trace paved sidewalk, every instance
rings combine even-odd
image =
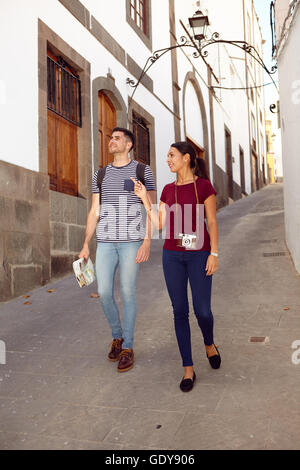
[[[202,337],[193,314],[191,316],[194,361],[198,379],[192,393],[183,394],[178,386],[183,374],[174,332],[172,315],[161,266],[161,241],[154,241],[150,262],[141,266],[138,287],[139,314],[137,319],[135,348],[136,362],[134,369],[124,374],[116,373],[117,363],[110,363],[106,358],[110,342],[110,334],[98,300],[89,297],[96,289],[95,284],[81,291],[72,276],[32,291],[28,300],[22,297],[0,305],[0,339],[6,343],[6,365],[0,365],[0,449],[295,449],[299,449],[300,417],[299,393],[300,387],[300,366],[292,363],[292,342],[300,338],[300,277],[295,270],[284,241],[283,185],[270,186],[221,210],[218,214],[220,233],[220,268],[213,281],[213,311],[215,319],[215,342],[219,345],[223,363],[218,371],[212,370],[206,358]],[[266,337],[265,343],[250,343],[249,337]],[[284,256],[267,256],[263,254],[279,252]],[[119,284],[116,297],[120,301]]]

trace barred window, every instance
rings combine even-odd
[[[144,33],[147,34],[147,28],[146,7],[146,1],[148,0],[130,0],[130,14],[131,18]]]
[[[47,114],[48,168],[48,172],[50,179],[50,189],[54,191],[60,192],[74,196],[78,196],[78,127],[81,127],[81,104],[80,81],[77,75],[65,61],[61,58],[56,56],[49,50],[47,52],[47,105],[48,109]]]
[[[145,164],[150,165],[150,133],[146,121],[135,113],[133,113],[133,133],[135,137],[136,142],[134,152],[134,158],[138,161]]]
[[[48,103],[48,109],[81,128],[81,83],[78,76],[64,60],[60,57],[55,60],[50,55],[48,51],[47,63]]]

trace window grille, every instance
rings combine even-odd
[[[135,142],[134,157],[135,159],[145,164],[150,165],[150,133],[146,122],[139,116],[133,113],[133,135],[134,133],[136,144]]]
[[[58,58],[58,63],[48,56],[47,59],[47,76],[48,108],[55,113],[67,120],[80,127],[82,126],[81,103],[81,82],[78,76],[71,72],[70,68],[62,58]]]

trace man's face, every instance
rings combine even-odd
[[[119,131],[115,131],[112,135],[109,142],[109,152],[112,154],[117,154],[126,152],[130,150],[132,144],[131,143],[124,133]]]

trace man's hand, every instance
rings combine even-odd
[[[144,240],[143,244],[142,244],[137,252],[136,259],[136,263],[138,264],[143,262],[147,262],[149,258],[150,254],[150,245],[151,245],[149,240]]]
[[[79,255],[78,254],[79,259],[82,258],[87,262],[88,259],[90,254],[89,248],[87,244],[84,244],[82,249]]]

